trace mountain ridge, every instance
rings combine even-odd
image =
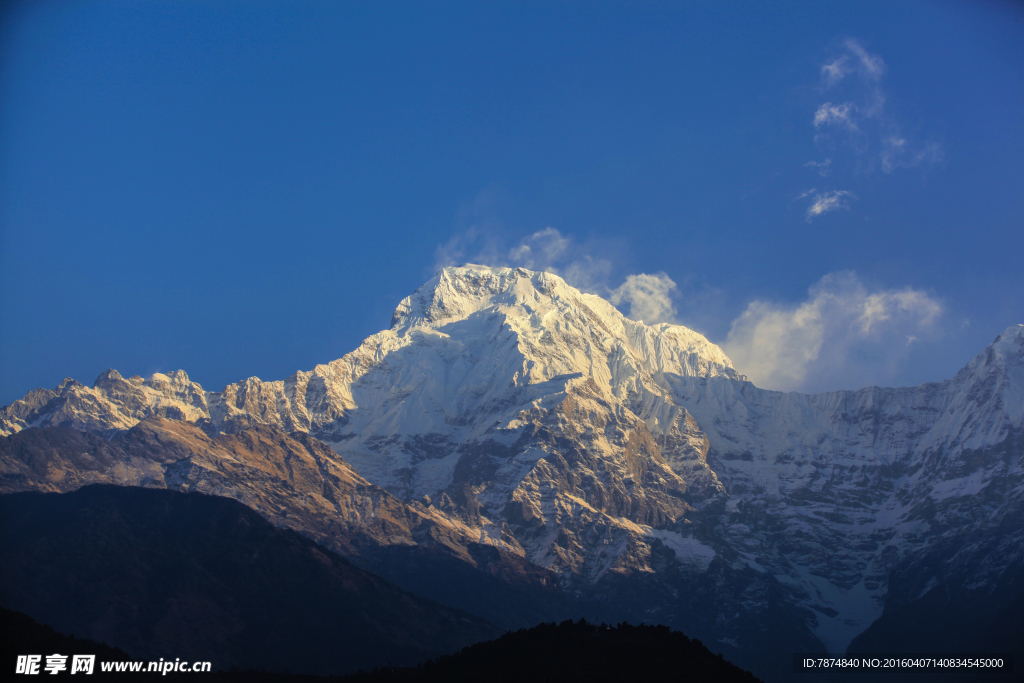
[[[432,507],[480,534],[480,543],[508,546],[530,563],[556,574],[564,590],[604,596],[622,580],[647,582],[669,596],[708,580],[723,594],[743,595],[750,581],[792,611],[793,638],[819,638],[830,651],[840,651],[879,616],[894,597],[888,593],[889,576],[917,572],[904,586],[950,585],[922,560],[937,545],[963,541],[967,565],[991,558],[991,549],[972,540],[1015,513],[1022,494],[1019,434],[1024,426],[1024,326],[1011,326],[951,379],[916,387],[863,389],[808,395],[760,390],[738,373],[721,349],[684,327],[631,322],[601,298],[579,292],[554,275],[517,269],[468,266],[444,270],[398,305],[390,329],[378,333],[341,358],[273,383],[251,378],[208,393],[180,372],[126,380],[112,370],[100,376],[92,390],[68,379],[54,391],[38,390],[2,410],[5,434],[46,423],[110,436],[152,415],[191,422],[210,433],[239,433],[260,424],[309,435],[324,442],[363,477],[405,502]],[[756,647],[754,631],[769,623],[767,598],[738,599],[736,615],[700,627],[700,638],[739,648]],[[1004,553],[987,571],[995,581],[1020,558]],[[649,606],[667,619],[685,604]]]

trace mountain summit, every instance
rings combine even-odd
[[[996,590],[1007,571],[1022,565],[1024,543],[1014,541],[1023,509],[1021,439],[1024,428],[1024,326],[1011,326],[951,380],[908,388],[870,388],[811,395],[760,390],[738,373],[721,349],[687,327],[631,321],[600,297],[581,293],[553,274],[467,265],[445,269],[397,306],[391,325],[339,359],[273,383],[252,378],[209,393],[181,372],[126,379],[108,370],[89,388],[69,379],[53,390],[36,390],[0,412],[3,434],[50,425],[109,436],[127,430],[150,415],[193,423],[211,435],[267,426],[320,439],[370,483],[455,525],[474,539],[555,574],[563,590],[626,611],[630,619],[665,622],[715,644],[743,664],[743,652],[841,650],[885,612],[920,599],[939,583],[951,591]],[[939,549],[959,544],[955,560],[927,561]]]

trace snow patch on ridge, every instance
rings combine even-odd
[[[659,540],[675,552],[678,561],[682,564],[687,565],[702,572],[707,570],[711,562],[716,555],[714,549],[689,536],[684,536],[679,532],[657,529],[647,529],[647,536]]]

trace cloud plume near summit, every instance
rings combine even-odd
[[[630,318],[652,324],[663,322],[679,323],[674,297],[678,294],[678,285],[665,272],[629,274],[617,288],[610,286],[615,268],[612,259],[596,254],[594,249],[552,227],[548,227],[528,235],[511,248],[502,248],[497,230],[476,225],[457,235],[436,250],[435,265],[440,268],[466,262],[482,263],[493,266],[523,267],[531,270],[549,272],[560,276],[577,289],[603,297],[622,310]]]
[[[683,325],[701,331],[690,319],[694,300],[705,299],[700,315],[706,323],[711,314],[719,316],[718,329],[729,328],[724,340],[711,338],[720,345],[738,370],[760,388],[787,391],[820,391],[892,383],[909,357],[920,344],[938,338],[945,305],[922,290],[911,288],[868,288],[853,271],[830,272],[809,288],[807,298],[801,302],[750,301],[736,319],[708,313],[712,307],[723,308],[724,295],[708,286],[694,287],[686,280],[682,287],[665,272],[616,275],[622,270],[612,257],[550,226],[530,234],[510,248],[502,245],[500,230],[475,226],[437,247],[437,268],[469,262],[497,266],[520,267],[557,274],[579,290],[604,297],[630,318],[651,325],[664,322]],[[819,212],[845,207],[844,193],[817,199],[831,204]]]
[[[723,348],[738,369],[758,387],[786,391],[816,391],[839,388],[838,384],[853,384],[841,388],[859,388],[874,383],[885,383],[916,342],[937,334],[937,323],[943,312],[943,305],[925,292],[911,288],[869,291],[853,271],[827,274],[809,289],[807,300],[795,305],[756,300],[749,303],[746,309],[732,324]]]

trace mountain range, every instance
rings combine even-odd
[[[633,322],[599,296],[582,293],[551,273],[468,265],[445,269],[397,306],[391,325],[339,359],[270,383],[252,378],[209,392],[181,372],[126,378],[109,369],[90,388],[68,378],[53,390],[38,389],[0,410],[0,491],[71,491],[92,482],[198,491],[237,499],[280,527],[291,528],[410,590],[512,628],[587,608],[605,619],[659,622],[682,630],[766,679],[795,652],[841,652],[875,642],[899,652],[908,613],[943,620],[942,604],[983,631],[995,627],[990,606],[1021,600],[1024,559],[1024,326],[1012,325],[950,380],[904,388],[876,387],[811,395],[760,390],[739,373],[719,347],[685,326]],[[997,627],[1024,633],[1019,616]],[[464,576],[462,591],[444,578]]]

